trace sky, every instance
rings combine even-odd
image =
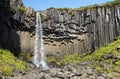
[[[30,6],[34,8],[35,11],[40,10],[45,10],[51,7],[60,8],[66,8],[64,7],[73,8],[79,8],[81,6],[85,6],[95,4],[99,4],[104,3],[108,1],[113,1],[111,0],[23,0],[23,2],[26,7],[30,7]]]

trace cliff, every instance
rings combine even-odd
[[[115,4],[111,6],[96,7],[88,9],[81,10],[77,10],[63,9],[62,10],[53,8],[48,9],[44,11],[40,11],[40,13],[42,21],[44,35],[45,53],[49,56],[57,56],[66,54],[79,53],[89,53],[100,47],[105,45],[113,41],[116,37],[116,36],[120,35],[120,9],[119,4]],[[19,52],[33,52],[34,48],[34,42],[35,22],[35,13],[33,9],[31,8],[25,8],[21,0],[5,0],[0,2],[0,12],[1,10],[0,17],[0,44],[1,48],[9,49],[17,54],[19,54]]]
[[[0,47],[2,48],[11,50],[16,55],[17,55],[21,52],[33,51],[33,49],[32,49],[34,45],[33,44],[34,42],[30,40],[33,40],[32,36],[35,26],[34,28],[35,24],[35,13],[33,9],[31,8],[25,8],[21,0],[3,0],[1,1],[0,2]],[[32,43],[29,43],[30,42]]]
[[[95,7],[91,9],[79,10],[80,11],[76,10],[73,11],[66,9],[61,10],[52,8],[47,10],[43,12],[41,12],[41,16],[43,21],[43,25],[45,37],[44,37],[46,41],[45,40],[46,48],[46,52],[50,52],[51,55],[54,51],[56,56],[56,54],[63,54],[80,53],[84,52],[89,53],[102,46],[104,46],[109,43],[115,40],[116,36],[120,35],[120,9],[119,4],[115,4],[111,6],[97,7]]]

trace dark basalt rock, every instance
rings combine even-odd
[[[29,39],[34,39],[30,37],[33,31],[34,31],[35,23],[35,13],[32,8],[25,8],[24,7],[25,11],[23,10],[22,12],[22,8],[20,11],[19,9],[24,6],[22,2],[22,0],[2,0],[4,1],[0,1],[0,18],[1,16],[0,21],[0,47],[2,48],[11,50],[16,55],[18,55],[21,51],[23,52],[28,51],[32,51],[31,49],[32,47],[28,44],[27,40],[28,41],[27,39]],[[26,44],[22,43],[26,41]],[[28,37],[26,40],[26,38],[24,37]]]
[[[53,9],[46,10],[46,19],[49,18],[51,18],[47,21],[43,21],[43,27],[47,27],[47,32],[44,29],[45,35],[51,35],[51,36],[56,42],[56,46],[52,48],[51,47],[52,44],[46,47],[46,49],[49,49],[49,48],[52,50],[56,49],[55,52],[59,51],[59,52],[63,53],[63,52],[68,54],[71,50],[71,53],[90,52],[94,51],[95,49],[105,45],[111,42],[115,39],[116,36],[120,35],[119,30],[120,30],[119,15],[120,15],[119,10],[120,9],[119,5],[115,4],[117,5],[110,6],[112,7],[107,6],[101,7],[97,7],[93,9],[87,9],[83,11],[74,11],[71,16],[68,11],[62,10],[64,11]],[[66,44],[65,45],[61,45],[61,42],[58,46],[57,44],[60,42],[66,41],[67,40],[73,40],[73,42],[71,45],[70,42],[66,42]],[[58,42],[54,39],[57,39],[55,38],[64,39]],[[51,30],[52,28],[52,32],[46,33],[50,30]],[[77,36],[74,38],[75,34]],[[82,41],[78,41],[80,40],[84,40]],[[51,51],[49,50],[49,52],[53,52]],[[50,38],[49,36],[48,40]],[[78,39],[79,37],[79,40],[76,40]],[[48,52],[47,50],[45,51]],[[47,42],[46,40],[45,42]],[[41,12],[42,14],[42,11]],[[73,15],[75,16],[72,16]],[[66,39],[67,38],[69,39]],[[59,47],[60,46],[62,47]]]
[[[43,31],[45,42],[44,40],[45,46],[46,51],[45,49],[46,54],[51,53],[49,52],[55,53],[60,52],[61,55],[65,54],[78,53],[84,52],[89,53],[100,47],[105,45],[111,42],[120,34],[119,29],[120,31],[120,11],[119,13],[120,8],[118,4],[116,4],[110,7],[108,6],[101,7],[97,7],[93,9],[88,9],[81,11],[74,11],[70,14],[69,10],[61,10],[53,8],[52,9],[48,9],[44,11],[40,11],[41,18],[43,27]],[[33,52],[34,45],[35,25],[35,12],[32,7],[26,8],[24,6],[22,2],[22,0],[5,0],[0,2],[0,47],[2,48],[9,49],[13,52],[18,52],[17,54],[20,52]],[[47,39],[52,41],[54,42],[47,41]],[[62,42],[66,42],[63,45]],[[21,8],[23,8],[24,7],[23,11]]]
[[[1,79],[2,79],[1,75],[0,78]]]

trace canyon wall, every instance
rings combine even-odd
[[[89,53],[102,46],[104,46],[109,43],[113,41],[116,37],[116,36],[120,35],[120,8],[118,4],[116,4],[116,5],[100,7],[96,7],[91,9],[87,9],[79,11],[78,10],[70,11],[72,10],[62,9],[63,10],[51,8],[45,11],[41,12],[41,16],[43,24],[45,39],[46,52],[49,52],[50,55],[61,55],[75,53],[85,53],[83,52]],[[55,54],[52,54],[53,53]]]
[[[0,48],[8,49],[10,50],[16,55],[20,54],[20,52],[33,52],[34,42],[33,32],[35,28],[35,13],[33,9],[31,8],[25,8],[21,0],[3,0],[1,1],[0,2]]]
[[[79,53],[89,53],[100,47],[105,45],[113,41],[116,37],[116,36],[120,35],[120,8],[118,4],[116,4],[111,6],[97,7],[91,9],[79,10],[63,9],[59,9],[51,8],[44,11],[39,11],[41,16],[42,21],[44,38],[45,52],[48,56],[56,56],[75,53],[81,54]],[[25,8],[21,0],[5,0],[0,2],[0,48],[8,49],[12,51],[16,55],[17,55],[21,52],[33,52],[34,48],[34,44],[35,24],[35,13],[36,13],[31,7],[27,8]]]

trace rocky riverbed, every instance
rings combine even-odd
[[[111,74],[107,74],[100,72],[96,71],[94,67],[85,66],[87,65],[83,63],[83,64],[72,65],[68,65],[61,68],[51,68],[48,70],[44,70],[41,68],[35,68],[31,70],[28,70],[24,72],[16,72],[10,77],[1,77],[0,79],[119,79],[120,77],[120,76],[119,77],[113,77],[113,75]],[[118,74],[120,75],[120,74],[119,72]]]

